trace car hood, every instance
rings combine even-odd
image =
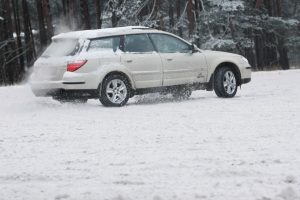
[[[207,56],[211,56],[226,57],[239,57],[240,55],[232,53],[225,52],[219,51],[206,50],[202,50],[203,53]]]

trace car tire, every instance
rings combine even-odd
[[[127,78],[121,75],[117,74],[113,75],[111,75],[104,79],[99,89],[100,91],[99,99],[101,103],[105,106],[110,107],[120,107],[125,105],[128,101],[131,95],[131,87],[129,82]]]
[[[190,98],[188,97],[190,97],[192,93],[192,89],[190,87],[186,86],[183,86],[175,88],[173,92],[172,93],[173,97],[177,100],[186,100]]]
[[[218,69],[215,74],[214,77],[214,90],[216,94],[218,97],[227,98],[231,98],[235,96],[237,92],[237,86],[238,88],[237,81],[237,77],[233,70],[229,67],[223,67],[219,69]]]

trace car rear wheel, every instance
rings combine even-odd
[[[227,67],[223,67],[219,69],[218,69],[216,73],[215,72],[214,83],[214,90],[218,97],[229,98],[233,97],[236,95],[237,91],[237,78],[234,72],[231,68]]]
[[[130,83],[129,82],[126,77],[116,74],[117,75],[112,75],[105,78],[100,88],[100,95],[99,99],[101,103],[105,106],[114,107],[119,107],[125,105],[129,99],[131,91]]]

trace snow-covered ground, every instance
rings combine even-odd
[[[153,95],[132,99],[127,106],[120,108],[105,108],[95,100],[91,100],[86,104],[61,104],[49,98],[35,98],[27,85],[0,88],[0,199],[7,200],[75,199],[80,200],[163,200],[171,199],[178,200],[200,199],[217,200],[289,200],[300,199],[300,70],[261,72],[253,73],[253,80],[250,84],[244,85],[234,99],[218,99],[213,92],[195,92],[189,101],[174,102],[171,97],[160,97]]]

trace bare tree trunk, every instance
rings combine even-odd
[[[279,17],[283,16],[282,15],[282,1],[280,0],[276,0],[276,15],[274,16]]]
[[[288,51],[284,43],[284,42],[283,38],[279,38],[278,43],[278,52],[280,57],[279,59],[279,63],[281,67],[283,70],[287,70],[290,69],[289,61],[288,56]]]
[[[176,12],[178,27],[178,33],[181,38],[183,35],[183,33],[181,23],[179,23],[179,22],[181,15],[181,0],[176,0]]]
[[[231,17],[229,15],[229,26],[231,34],[232,39],[234,39],[235,41],[236,37],[236,28],[233,22]],[[240,54],[243,54],[242,47],[241,49],[240,43],[237,42],[235,46],[236,46],[236,48]]]
[[[245,47],[244,50],[244,55],[248,60],[251,66],[254,67],[256,66],[255,49],[251,46],[249,47]],[[247,38],[251,38],[251,43],[254,43],[253,38],[254,38],[253,33],[253,29],[254,28],[250,27],[246,29],[245,32]]]
[[[255,0],[255,9],[260,9],[263,4],[263,0]]]
[[[77,30],[75,29],[79,28],[78,17],[78,13],[76,12],[77,8],[77,0],[62,0],[64,1],[65,9],[66,17],[65,15],[66,20],[66,24],[69,28],[71,30]]]
[[[101,5],[102,0],[95,0],[96,12],[96,25],[97,25],[96,27],[100,29],[101,29],[102,25],[102,10],[101,12],[102,8],[102,3]]]
[[[161,4],[162,4],[161,0],[154,0],[155,4],[154,7],[155,5],[155,14],[156,18],[158,21],[158,25],[159,25],[158,29],[163,30],[164,30],[164,26],[163,15],[161,13]]]
[[[66,7],[66,0],[62,0],[62,4],[63,14],[66,19],[67,12]]]
[[[248,59],[249,63],[251,66],[255,66],[255,55],[253,51],[253,48],[252,47],[248,47],[244,49],[245,53],[245,57]]]
[[[117,26],[119,21],[121,18],[121,17],[118,13],[118,8],[119,10],[122,6],[123,2],[123,0],[117,0],[116,4],[113,3],[115,2],[109,2],[109,6],[112,12],[111,23],[112,21],[112,27],[116,27]]]
[[[277,46],[279,57],[279,63],[282,69],[286,70],[290,68],[289,60],[288,55],[288,51],[285,42],[284,37],[285,39],[285,33],[281,33],[283,34],[277,36],[278,40],[278,48]],[[282,15],[282,1],[280,0],[276,0],[275,3],[276,3],[275,10],[276,8],[275,15],[277,17],[281,17]]]
[[[54,34],[52,22],[52,15],[50,9],[49,0],[43,0],[43,5],[42,3],[43,9],[43,13],[45,17],[46,20],[45,20],[47,27],[47,33],[48,45],[51,41],[51,38],[53,35]]]
[[[270,67],[276,64],[277,64],[277,56],[276,39],[276,35],[272,32],[265,31],[264,33],[265,37],[266,45],[264,49],[265,49],[265,64]]]
[[[20,24],[19,9],[18,0],[12,0],[13,13],[14,19],[14,23],[16,36],[17,42],[17,47],[18,51],[16,53],[18,54],[19,58],[18,57],[19,62],[17,66],[15,66],[15,76],[14,74],[15,80],[20,80],[24,73],[24,63],[23,50],[21,38],[20,33],[20,28],[21,30]]]
[[[199,14],[203,9],[201,3],[200,4],[199,0],[195,0],[194,3],[195,1],[194,7],[196,19],[198,22],[199,18]]]
[[[195,26],[195,6],[193,2],[193,0],[188,0],[187,11],[187,15],[189,23],[188,25],[189,29],[189,35],[191,36],[193,33]]]
[[[81,28],[86,29],[91,29],[90,21],[89,12],[88,5],[88,1],[84,0],[80,0],[80,8],[81,20],[83,23],[83,27]]]
[[[266,8],[268,11],[269,16],[273,16],[273,0],[264,0],[264,4]]]
[[[264,51],[263,53],[264,42],[261,32],[257,30],[255,30],[254,33],[255,37],[254,35],[255,48],[257,64],[256,67],[259,70],[263,70],[265,65],[264,60]]]
[[[277,49],[279,56],[279,63],[283,70],[284,69],[289,69],[289,62],[287,50],[284,40],[285,37],[283,32],[281,35],[279,35],[275,36],[274,34],[265,30],[263,31],[256,31],[255,36],[255,46],[257,61],[257,66],[260,71],[265,65],[271,66],[269,65],[273,65],[273,61],[277,60],[277,54],[276,49]],[[264,0],[264,3],[262,0],[256,0],[256,3],[255,8],[259,8],[264,4],[268,10],[269,16],[280,17],[282,16],[282,1],[280,0]],[[276,40],[278,41],[276,44]]]
[[[112,27],[116,27],[119,19],[118,20],[117,13],[115,6],[114,7],[113,2],[109,2],[109,6],[111,7],[112,11],[112,15],[111,19]]]
[[[5,85],[7,81],[7,76],[5,68],[5,58],[3,54],[5,52],[5,48],[4,45],[1,49],[0,47],[0,85]],[[3,16],[3,20],[0,20],[0,30],[6,30],[5,27],[6,16],[5,5],[5,0],[0,0],[0,16]],[[4,42],[6,38],[6,31],[0,31],[0,42]]]
[[[172,1],[169,0],[169,24],[171,30],[174,26],[174,7]]]
[[[7,55],[4,56],[4,63],[3,63],[5,74],[5,80],[7,84],[13,84],[15,83],[15,79],[14,74],[15,68],[18,64],[14,58],[16,55],[15,51],[16,47],[13,36],[13,28],[12,17],[11,19],[12,14],[10,0],[4,0],[4,8],[5,16],[4,14],[5,22],[4,27],[5,33],[4,37],[7,41],[8,42],[4,50]]]
[[[30,20],[30,16],[28,8],[27,1],[26,0],[22,0],[23,14],[23,22],[25,41],[25,46],[27,50],[26,54],[27,66],[27,67],[31,67],[36,57],[35,47],[34,42],[34,40],[32,32],[31,24]]]
[[[200,0],[195,0],[195,10],[196,24],[195,22],[196,33],[198,37],[197,36],[195,41],[198,47],[199,46],[201,45],[200,41],[200,37],[199,36],[201,33],[201,31],[198,25],[198,24],[200,21],[200,12],[204,11],[203,10],[202,3],[201,4]]]
[[[297,8],[299,1],[300,0],[294,0],[294,7],[293,12],[293,16],[295,16],[297,12]]]
[[[116,27],[118,23],[119,19],[119,17],[117,15],[116,11],[112,11],[112,18],[111,16],[112,27]]]
[[[44,16],[43,11],[42,0],[36,0],[37,11],[38,15],[39,32],[40,37],[40,41],[41,51],[43,51],[47,45],[48,44],[47,39],[47,35],[44,22]]]

